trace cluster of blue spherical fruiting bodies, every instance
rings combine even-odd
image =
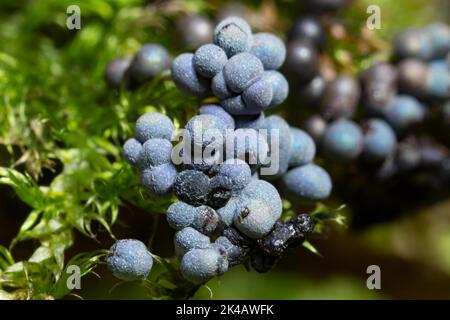
[[[282,74],[276,71],[283,64],[286,54],[286,49],[282,40],[273,34],[267,33],[260,33],[252,34],[251,28],[246,21],[238,17],[228,17],[216,26],[213,36],[213,43],[201,45],[194,53],[183,53],[174,59],[171,70],[173,79],[178,88],[190,94],[201,97],[212,94],[220,100],[220,104],[229,114],[246,116],[259,114],[263,111],[280,105],[287,97],[289,88],[286,80]]]
[[[431,156],[442,161],[450,157],[438,144],[427,141],[418,142],[411,138],[432,114],[441,113],[444,125],[450,123],[449,111],[450,99],[450,27],[443,23],[436,23],[420,29],[412,28],[399,32],[393,42],[393,62],[376,61],[359,73],[359,79],[349,75],[338,75],[333,78],[326,78],[321,72],[319,66],[319,54],[323,50],[325,39],[325,30],[318,18],[314,16],[299,17],[290,30],[286,62],[288,74],[295,80],[300,80],[299,97],[317,112],[305,121],[305,130],[314,138],[322,155],[333,162],[349,162],[361,158],[376,170],[380,169],[380,174],[385,175],[385,165],[389,164],[390,174],[406,172],[402,168],[414,169],[427,165]],[[434,113],[432,106],[442,109]],[[361,104],[364,110],[357,110]]]
[[[199,113],[187,122],[181,150],[167,138],[174,135],[175,128],[171,120],[163,114],[152,112],[142,115],[136,122],[135,137],[126,141],[123,148],[125,159],[140,171],[142,183],[150,194],[157,196],[174,193],[179,199],[167,209],[167,221],[177,232],[175,236],[175,252],[181,263],[181,272],[188,281],[202,283],[214,276],[221,275],[230,267],[249,259],[253,267],[260,272],[267,271],[286,251],[279,248],[281,242],[287,250],[293,238],[301,242],[312,229],[313,222],[307,215],[284,222],[280,221],[282,210],[281,196],[275,185],[287,197],[293,200],[315,201],[327,198],[331,191],[331,179],[326,171],[313,163],[316,149],[313,139],[303,130],[289,126],[281,117],[271,116],[255,121],[241,121],[241,127],[237,129],[235,119],[220,106],[211,104],[200,107]],[[223,162],[211,162],[206,158],[189,158],[178,163],[175,156],[188,152],[187,146],[204,150],[212,145],[223,154]],[[268,167],[267,158],[278,161],[277,169],[270,175],[263,175],[263,169]],[[270,139],[274,139],[275,131],[280,142],[276,149],[271,148]],[[227,146],[231,139],[233,158],[227,157]],[[212,133],[222,133],[225,140],[219,143]],[[267,136],[261,133],[262,128],[268,131]],[[277,245],[276,252],[269,249]],[[114,266],[109,266],[116,273]],[[278,238],[280,234],[285,238]]]
[[[317,148],[312,137],[303,130],[291,126],[282,118],[276,115],[265,117],[264,110],[280,105],[287,98],[288,86],[284,77],[275,70],[283,64],[285,53],[284,43],[276,36],[266,33],[252,34],[249,25],[241,18],[231,17],[219,23],[214,32],[214,44],[203,45],[193,54],[181,54],[172,62],[172,77],[180,89],[199,96],[206,96],[211,90],[220,100],[220,104],[209,104],[201,106],[197,115],[191,118],[184,127],[182,144],[175,138],[178,132],[170,118],[160,113],[150,112],[143,115],[136,122],[135,137],[126,141],[123,147],[125,159],[140,171],[142,184],[151,195],[160,196],[172,193],[179,199],[167,209],[167,221],[176,231],[174,242],[176,256],[180,261],[181,273],[188,281],[199,284],[224,273],[232,266],[248,261],[256,271],[265,272],[283,256],[288,248],[302,242],[313,229],[313,220],[306,213],[284,221],[280,220],[282,209],[281,194],[293,201],[318,201],[327,198],[331,192],[332,184],[329,174],[313,162]],[[113,246],[108,264],[113,273],[123,280],[140,279],[148,274],[137,261],[136,256],[145,254],[132,248],[119,259]],[[208,148],[213,148],[214,152],[205,154]],[[120,262],[129,256],[128,264]],[[200,158],[195,152],[201,150]]]

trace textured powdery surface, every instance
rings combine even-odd
[[[150,273],[153,263],[153,259],[151,255],[144,244],[140,241],[132,239],[125,239],[117,241],[110,249],[110,252],[106,260],[108,267],[113,273],[118,278],[126,281],[144,278]]]
[[[259,58],[263,64],[265,70],[274,70],[280,68],[284,61],[286,56],[286,48],[282,40],[276,36],[272,34],[268,33],[258,33],[253,35],[253,43],[250,52]]]
[[[233,115],[243,115],[252,114],[252,112],[248,110],[243,100],[241,94],[236,96],[225,99],[220,102],[222,107],[229,113]],[[254,111],[255,114],[258,111]]]
[[[275,107],[279,105],[285,101],[289,93],[289,85],[285,77],[280,73],[276,71],[265,71],[262,76],[263,79],[268,79],[272,85],[273,97],[269,107]]]
[[[225,65],[228,59],[226,53],[219,46],[212,44],[207,44],[202,46],[195,52],[194,57],[194,63],[196,71],[202,76],[207,78],[211,78],[221,71]]]
[[[214,31],[214,35],[213,39],[215,44],[221,47],[227,54],[229,58],[241,52],[245,52],[250,50],[252,43],[252,33],[250,27],[246,21],[238,17],[229,17],[220,22],[216,27]]]
[[[159,138],[164,139],[171,140],[172,134],[174,130],[174,126],[171,120],[166,116],[162,114],[155,112],[148,112],[138,118],[135,128],[135,133],[136,139],[143,143],[148,140],[154,138]]]
[[[131,164],[133,165],[137,165],[142,148],[142,144],[137,140],[133,138],[127,140],[124,144],[123,149],[125,159]]]
[[[281,180],[282,185],[285,191],[295,199],[310,200],[321,200],[326,198],[330,195],[332,187],[331,178],[325,170],[314,164],[307,164],[293,169],[284,174]]]
[[[181,264],[181,271],[183,275],[187,280],[197,284],[204,282],[213,277],[225,273],[228,269],[228,262],[225,255],[224,255],[217,249],[193,249],[186,253],[183,258]]]
[[[263,74],[264,70],[263,66],[261,62],[258,58],[253,55],[249,53],[239,53],[228,60],[223,70],[226,83],[229,88],[236,93],[240,93],[250,86],[252,84],[257,81],[259,77]]]
[[[178,258],[181,259],[183,255],[192,249],[206,248],[210,245],[210,241],[209,237],[201,233],[195,229],[191,227],[186,227],[176,233],[174,239],[175,252]]]
[[[218,117],[213,115],[207,114],[201,114],[191,118],[185,127],[189,134],[191,140],[195,145],[204,147],[208,146],[212,147],[221,145],[226,134],[227,127],[224,121]]]
[[[170,141],[165,139],[149,139],[142,145],[142,149],[140,153],[139,162],[139,168],[143,169],[147,169],[153,166],[157,166],[171,162],[172,145]]]
[[[226,126],[227,129],[234,129],[235,127],[235,122],[232,116],[221,107],[221,106],[213,104],[209,104],[207,105],[203,105],[199,110],[199,114],[207,114],[215,116],[219,118],[223,121]]]
[[[265,118],[264,112],[260,112],[259,114],[253,115],[239,115],[234,117],[235,125],[236,129],[242,128],[246,128],[259,129],[263,126]]]
[[[251,171],[249,165],[245,161],[238,159],[227,159],[221,166],[219,170],[218,175],[230,179],[231,185],[234,190],[238,190],[242,189],[250,182],[251,178]]]
[[[266,109],[270,107],[273,100],[273,90],[271,81],[266,77],[261,77],[260,79],[246,89],[242,92],[242,97],[250,113],[256,113]]]
[[[170,192],[174,183],[175,179],[177,175],[177,171],[174,165],[170,163],[164,164],[146,169],[141,172],[141,180],[142,184],[146,187],[147,191],[153,194],[158,195],[164,195]]]
[[[167,211],[166,218],[169,224],[173,229],[178,230],[191,226],[196,216],[196,208],[184,202],[180,201],[177,201],[169,207]]]
[[[232,97],[234,94],[228,87],[226,83],[224,75],[223,70],[222,70],[214,76],[211,82],[211,89],[213,93],[217,98],[222,99],[226,99]]]
[[[209,79],[200,76],[196,72],[193,59],[194,55],[191,53],[184,53],[180,55],[173,61],[171,71],[172,77],[174,81],[178,88],[190,94],[197,96],[203,96],[209,92],[210,87],[210,83]]]
[[[258,198],[253,198],[241,197],[240,201],[234,216],[234,224],[238,230],[247,236],[253,239],[257,239],[261,238],[270,232],[279,216],[273,209],[268,202]]]

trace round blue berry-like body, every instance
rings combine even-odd
[[[273,167],[278,161],[278,168],[274,175],[265,175],[263,179],[272,180],[277,178],[287,171],[290,157],[292,141],[291,132],[289,124],[282,118],[275,115],[273,115],[266,118],[264,124],[262,128],[267,130],[267,140],[268,146],[270,150],[271,163]]]
[[[147,140],[142,146],[142,150],[141,150],[138,163],[138,167],[142,170],[157,166],[171,162],[172,145],[169,140],[156,138]]]
[[[175,255],[181,260],[184,255],[185,254],[192,249],[207,248],[211,244],[209,237],[201,233],[195,229],[191,227],[186,227],[176,233],[174,239]]]
[[[259,129],[263,126],[265,118],[265,116],[264,112],[260,112],[259,114],[251,115],[239,115],[234,117],[235,125],[236,129],[242,128],[246,128]]]
[[[214,31],[213,39],[214,43],[223,49],[226,53],[229,58],[237,54],[242,52],[246,52],[250,50],[252,43],[252,34],[251,29],[247,22],[241,18],[237,17],[228,17],[219,23],[216,27]]]
[[[247,107],[243,99],[242,100],[242,95],[238,95],[225,99],[220,102],[221,106],[229,113],[233,115],[244,115],[255,114],[259,112],[257,111],[253,111],[247,108]]]
[[[209,91],[210,87],[210,80],[201,76],[196,72],[194,64],[194,55],[191,53],[183,53],[174,59],[172,64],[171,71],[172,78],[178,88],[183,91],[192,95],[201,97],[206,95]]]
[[[164,195],[170,193],[175,180],[177,175],[177,171],[175,167],[172,163],[167,163],[146,169],[141,172],[141,181],[144,186],[149,193],[156,195]]]
[[[180,230],[193,225],[194,220],[196,216],[196,207],[193,206],[181,201],[177,201],[170,205],[167,211],[166,217],[167,221],[172,228],[176,230]]]
[[[231,97],[235,95],[228,87],[226,83],[224,75],[223,70],[222,70],[213,77],[211,83],[211,89],[213,93],[217,98],[222,99],[226,99]]]
[[[265,70],[275,70],[281,67],[285,59],[286,55],[286,48],[282,40],[278,37],[273,34],[264,32],[262,33],[257,33],[253,35],[253,43],[250,52],[260,59],[263,65]]]
[[[119,88],[124,80],[125,74],[130,65],[132,59],[129,57],[120,57],[111,61],[106,67],[104,74],[104,78],[108,85],[114,88]]]
[[[364,137],[364,144],[363,153],[364,157],[370,161],[381,161],[385,159],[395,151],[396,143],[396,137],[395,133],[388,123],[383,120],[379,119],[370,119],[363,125]]]
[[[417,99],[411,96],[405,95],[399,95],[393,99],[390,104],[385,111],[385,118],[395,129],[400,131],[405,129],[415,124],[420,123],[424,119],[425,115],[425,109]]]
[[[270,107],[273,99],[273,93],[272,82],[266,77],[261,77],[261,78],[242,92],[242,98],[248,110],[250,110],[254,113],[259,112],[266,109]]]
[[[282,210],[282,202],[279,194],[276,188],[270,183],[266,181],[262,180],[253,179],[242,191],[240,195],[241,198],[245,198],[258,199],[263,200],[270,208],[274,215],[280,217]]]
[[[183,257],[181,263],[181,272],[184,278],[189,281],[196,284],[204,283],[213,277],[224,274],[228,269],[228,262],[226,254],[224,251],[217,248],[205,248],[203,249],[193,249],[187,252]]]
[[[140,155],[142,149],[142,145],[139,141],[134,138],[130,138],[124,143],[123,147],[123,151],[125,159],[131,164],[135,166],[137,165]]]
[[[444,23],[439,22],[429,25],[425,30],[425,32],[429,38],[431,43],[432,49],[432,54],[433,58],[443,58],[450,50],[450,27]]]
[[[314,141],[310,135],[304,131],[295,127],[291,127],[291,149],[289,161],[289,167],[295,167],[303,165],[312,162],[315,156],[316,152],[316,146]]]
[[[225,124],[227,129],[234,129],[235,127],[235,121],[233,117],[219,105],[211,104],[207,104],[209,105],[203,105],[199,110],[199,114],[206,114],[215,116],[221,119]]]
[[[227,159],[233,158],[242,160],[248,163],[251,168],[257,168],[266,162],[268,154],[268,146],[267,141],[264,136],[258,131],[254,129],[236,129],[233,136],[234,155],[232,156],[227,154]]]
[[[146,278],[152,269],[153,263],[153,259],[145,244],[138,240],[130,239],[117,240],[110,249],[110,251],[106,259],[108,269],[118,278],[125,281],[132,281]]]
[[[148,112],[138,118],[135,128],[135,133],[136,139],[143,143],[150,139],[157,138],[171,140],[172,134],[174,130],[174,126],[172,122],[169,117],[160,113],[154,112]]]
[[[231,188],[235,192],[242,190],[251,180],[251,171],[249,165],[245,161],[238,159],[228,159],[221,165],[217,175],[218,176],[224,177],[230,181]]]
[[[139,83],[147,81],[151,79],[163,71],[169,69],[171,62],[171,58],[169,54],[165,48],[157,44],[146,44],[136,53],[129,67],[129,71],[131,78]]]
[[[331,179],[328,173],[322,168],[314,164],[310,163],[290,170],[282,176],[281,181],[282,190],[286,192],[287,196],[294,200],[305,200],[316,201],[325,199],[330,195],[332,187]]]
[[[268,79],[272,85],[272,89],[273,95],[271,103],[270,102],[270,107],[275,107],[279,105],[285,101],[289,93],[289,85],[285,77],[280,73],[276,71],[266,71],[262,76],[263,79]]]
[[[443,61],[441,61],[430,63],[428,68],[427,73],[425,84],[425,89],[428,95],[432,97],[432,98],[446,100],[450,99],[450,66]]]
[[[194,55],[193,59],[195,68],[198,74],[206,78],[212,78],[223,69],[228,59],[226,54],[223,49],[216,45],[212,44],[206,44],[197,49]]]
[[[240,93],[257,81],[264,71],[263,64],[257,57],[252,54],[244,52],[245,53],[240,53],[230,58],[223,69],[224,75],[225,80],[227,85],[233,92]]]
[[[195,116],[189,120],[185,127],[189,135],[191,142],[195,145],[204,147],[208,146],[213,147],[217,146],[218,147],[223,144],[226,136],[227,125],[225,123],[222,119],[214,115],[206,114],[201,114],[196,116]]]
[[[246,199],[241,199],[240,206],[238,207],[234,217],[234,225],[240,232],[253,239],[259,239],[269,233],[275,224],[276,220],[272,214],[270,207],[263,200],[244,198]]]
[[[394,53],[397,59],[416,58],[424,60],[428,60],[432,58],[433,52],[433,48],[431,39],[425,31],[420,29],[413,28],[409,28],[402,31],[396,34],[394,38]]]
[[[221,220],[226,226],[230,226],[232,225],[235,214],[236,211],[239,204],[240,198],[238,197],[233,197],[228,201],[226,205],[221,208],[217,210],[218,215],[219,215]]]
[[[328,126],[322,138],[322,148],[325,155],[330,159],[335,161],[346,162],[357,158],[361,153],[363,146],[363,135],[359,126],[351,120],[343,119],[344,118],[337,120]]]

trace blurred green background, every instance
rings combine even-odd
[[[133,120],[145,111],[161,107],[180,121],[196,108],[196,102],[177,93],[170,95],[159,94],[156,86],[137,94],[118,94],[106,88],[102,79],[103,70],[108,61],[117,56],[130,55],[137,51],[142,43],[155,42],[162,44],[174,55],[183,51],[173,27],[177,17],[183,13],[200,12],[214,19],[217,10],[230,3],[223,1],[192,1],[90,0],[2,1],[0,6],[0,166],[13,167],[22,172],[28,172],[40,186],[49,186],[61,175],[61,189],[52,195],[73,208],[82,208],[91,195],[119,217],[111,231],[117,238],[132,237],[145,241],[152,237],[152,252],[164,257],[171,256],[173,232],[159,214],[167,203],[148,202],[140,206],[127,193],[128,185],[137,184],[132,172],[122,180],[112,180],[120,160],[120,143],[131,134]],[[246,271],[243,266],[237,266],[220,278],[211,281],[197,292],[194,299],[352,299],[450,298],[450,199],[443,199],[429,206],[418,208],[395,220],[359,230],[331,227],[310,240],[321,255],[316,255],[302,248],[295,250],[269,273],[261,274]],[[421,26],[436,20],[449,21],[449,8],[447,0],[355,0],[349,9],[337,15],[348,24],[349,30],[359,32],[367,16],[365,9],[371,4],[380,5],[382,12],[382,30],[374,31],[373,37],[386,44],[397,30],[410,26]],[[114,287],[117,282],[101,264],[96,270],[100,278],[90,274],[82,280],[82,289],[73,292],[87,299],[148,299],[148,292],[137,284],[124,284]],[[297,1],[278,1],[266,0],[247,3],[259,30],[271,31],[284,36],[290,24],[301,13]],[[0,244],[7,248],[34,206],[21,198],[13,188],[0,184]],[[64,247],[66,259],[82,252],[108,248],[113,241],[98,218],[93,227],[96,240],[86,235],[85,226],[78,226],[76,218],[64,227],[71,232],[71,241]],[[38,244],[48,240],[49,234],[29,234],[12,249],[15,260],[28,259]],[[81,31],[71,31],[65,27],[66,7],[75,3],[81,7]],[[373,263],[381,268],[381,290],[368,290],[366,286],[366,268]],[[351,51],[356,48],[343,44],[340,53],[350,52],[355,60],[349,70],[354,73],[370,59]],[[83,179],[82,174],[105,182],[105,190],[92,186],[89,179]],[[70,193],[85,195],[70,202]],[[293,106],[287,105],[277,110],[283,114]],[[79,159],[62,151],[80,152]],[[331,206],[341,205],[340,199],[332,199]],[[86,154],[87,150],[93,150],[93,155]],[[301,122],[295,118],[288,121]]]

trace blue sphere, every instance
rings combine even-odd
[[[136,139],[143,143],[150,139],[156,138],[165,139],[170,141],[174,130],[174,126],[171,120],[165,115],[155,112],[148,112],[138,118],[135,128],[135,133]]]
[[[199,114],[206,114],[215,116],[219,118],[223,121],[226,126],[227,129],[235,129],[235,121],[233,117],[219,105],[211,104],[206,104],[208,105],[203,105],[199,110]]]
[[[246,128],[259,129],[263,126],[265,118],[265,116],[264,112],[260,112],[259,114],[251,115],[239,115],[234,117],[235,125],[236,129],[242,128]]]
[[[222,99],[226,99],[231,97],[235,95],[228,87],[226,83],[224,75],[223,70],[222,70],[214,76],[211,82],[211,89],[213,93],[217,98]]]
[[[137,140],[133,138],[131,138],[126,141],[123,146],[123,151],[125,159],[131,164],[135,166],[137,165],[142,148],[142,144]]]
[[[175,255],[181,260],[184,255],[185,254],[192,249],[207,248],[211,244],[209,237],[201,233],[195,229],[191,227],[186,227],[176,233],[174,239]]]
[[[165,139],[160,139],[156,138],[147,140],[142,146],[138,162],[138,167],[142,170],[168,163],[171,163],[172,145],[170,141]]]
[[[251,110],[251,113],[260,112],[270,107],[273,100],[273,93],[272,82],[266,77],[261,77],[260,79],[243,91],[242,98],[248,110]]]
[[[286,48],[282,40],[278,37],[273,34],[264,32],[262,33],[258,33],[253,35],[253,43],[250,52],[260,59],[263,64],[265,70],[275,70],[281,67],[286,57]]]
[[[265,71],[262,76],[263,79],[267,79],[272,85],[272,90],[273,94],[272,99],[270,106],[272,108],[278,106],[283,103],[286,99],[289,93],[289,85],[285,77],[280,73],[276,71]]]
[[[194,55],[190,53],[184,53],[175,58],[172,64],[171,72],[172,78],[178,88],[183,91],[187,93],[192,95],[201,97],[207,95],[210,89],[210,80],[201,76],[196,72],[194,62]]]
[[[236,93],[240,93],[257,81],[264,71],[264,68],[262,63],[257,57],[252,54],[248,53],[239,53],[229,59],[225,66],[223,71],[225,80],[227,85],[232,91]]]
[[[204,248],[202,249],[193,249],[187,252],[183,257],[181,263],[181,272],[184,278],[189,281],[196,284],[201,284],[216,276],[224,274],[228,269],[228,262],[226,254],[224,251],[217,248]]]
[[[356,159],[362,151],[363,145],[363,135],[359,126],[351,120],[343,119],[344,118],[337,120],[328,126],[322,138],[322,148],[325,155],[327,157],[331,160],[345,162]]]
[[[219,23],[216,27],[214,31],[213,39],[214,43],[223,49],[229,57],[231,57],[242,52],[246,52],[250,50],[252,42],[252,32],[250,27],[246,21],[241,18],[237,17],[228,17]]]
[[[213,44],[206,44],[197,49],[194,55],[193,59],[195,68],[198,74],[206,78],[212,78],[222,70],[226,63],[228,59],[226,54],[220,47]]]
[[[332,183],[329,174],[322,168],[314,164],[310,163],[290,170],[281,177],[281,185],[283,190],[290,199],[304,201],[317,201],[325,199],[330,195],[332,188]]]
[[[173,185],[177,175],[177,171],[174,165],[169,163],[164,164],[146,169],[141,172],[141,181],[144,186],[148,192],[154,195],[160,196],[165,195],[171,192]]]
[[[145,244],[138,240],[130,239],[122,239],[113,244],[106,259],[108,269],[118,278],[125,281],[129,281],[145,279],[151,271],[153,264],[153,259]]]
[[[315,156],[316,152],[316,146],[314,141],[310,135],[304,131],[294,127],[290,127],[291,135],[291,148],[289,162],[289,167],[295,167],[303,165],[312,162]]]

